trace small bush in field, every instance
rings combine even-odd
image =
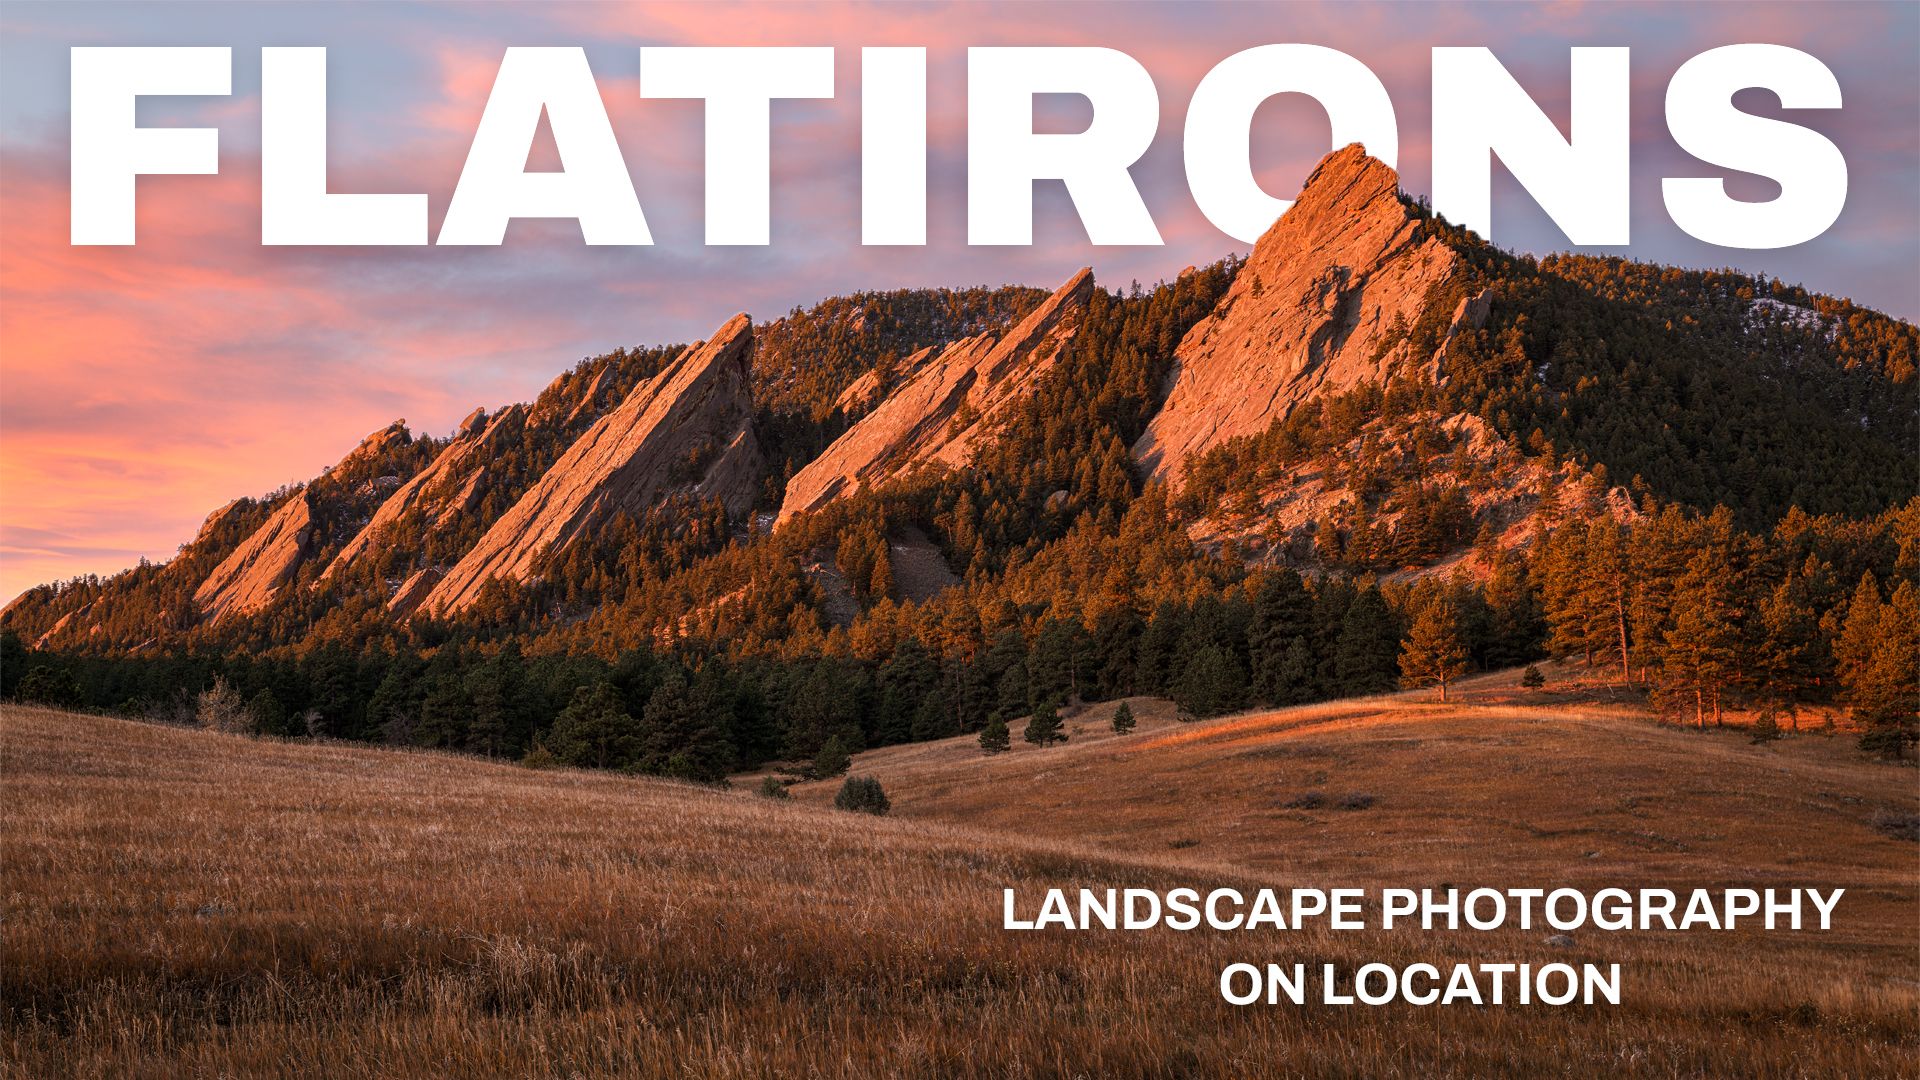
[[[1124,735],[1129,733],[1136,727],[1136,721],[1129,704],[1122,702],[1112,716],[1112,729],[1115,733]]]
[[[545,747],[543,743],[536,741],[519,762],[525,767],[539,770],[555,768],[560,764],[558,758]]]
[[[1525,669],[1521,682],[1522,686],[1530,690],[1540,689],[1546,685],[1546,680],[1544,674],[1537,665],[1531,664]]]
[[[787,800],[792,797],[786,786],[773,776],[769,776],[764,778],[756,793],[763,797],[779,800]]]
[[[886,815],[890,809],[890,802],[877,778],[873,777],[849,777],[843,784],[835,799],[836,809],[880,815]]]

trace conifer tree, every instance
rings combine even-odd
[[[812,776],[816,779],[825,779],[845,773],[851,766],[851,756],[840,736],[836,735],[827,740],[821,747],[812,764]]]
[[[577,689],[568,705],[558,716],[546,741],[548,750],[563,763],[594,768],[614,768],[626,765],[640,752],[640,727],[627,712],[618,692],[610,682],[603,680]]]
[[[1361,695],[1380,692],[1392,688],[1397,680],[1399,648],[1399,639],[1393,618],[1377,587],[1369,585],[1357,593],[1342,622],[1335,653],[1336,676],[1342,694]]]
[[[699,688],[692,686],[677,672],[666,679],[651,695],[641,719],[643,746],[638,766],[645,772],[708,783],[723,780],[735,762],[736,750],[728,738],[718,704]]]
[[[1247,691],[1247,677],[1237,658],[1229,648],[1218,644],[1211,644],[1200,648],[1192,654],[1174,694],[1175,701],[1183,710],[1198,718],[1214,717],[1244,707]]]
[[[1024,741],[1043,747],[1068,740],[1068,735],[1064,732],[1058,713],[1058,703],[1050,698],[1035,708],[1024,732]]]
[[[1877,626],[1874,642],[1864,661],[1851,669],[1845,688],[1856,719],[1866,730],[1862,737],[1862,749],[1893,757],[1915,743],[1920,706],[1920,593],[1911,581],[1902,581],[1888,601],[1871,614]]]
[[[1419,608],[1414,615],[1399,661],[1403,682],[1410,687],[1437,685],[1441,701],[1445,702],[1448,685],[1468,670],[1468,654],[1452,604],[1443,597],[1436,597]]]
[[[1130,734],[1136,726],[1136,720],[1130,705],[1123,701],[1116,709],[1111,720],[1112,729],[1114,733],[1123,735]]]
[[[1737,681],[1739,654],[1738,610],[1732,588],[1733,571],[1719,548],[1706,548],[1693,559],[1673,592],[1674,616],[1665,637],[1661,661],[1661,681],[1656,695],[1670,707],[1684,703],[1691,706],[1696,726],[1704,727],[1709,711],[1717,724],[1720,719],[1723,693]]]
[[[1001,753],[1010,749],[1010,733],[1007,723],[996,713],[988,720],[979,737],[979,744],[983,753],[990,755]]]
[[[1287,663],[1291,646],[1312,632],[1313,601],[1300,575],[1291,569],[1263,573],[1256,585],[1248,638],[1251,667],[1252,694],[1255,700],[1271,704],[1293,704],[1302,692],[1298,672],[1288,670]]]

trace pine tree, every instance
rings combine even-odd
[[[840,736],[836,735],[827,740],[821,747],[813,762],[811,772],[814,779],[825,779],[845,773],[851,766],[851,756]]]
[[[1002,674],[999,682],[996,714],[1003,719],[1012,719],[1028,713],[1032,707],[1032,699],[1028,674],[1025,661],[1017,661]]]
[[[1587,531],[1581,570],[1582,613],[1587,622],[1583,635],[1593,650],[1603,655],[1611,653],[1618,666],[1622,686],[1631,685],[1630,609],[1633,592],[1628,541],[1613,518],[1603,516]]]
[[[1696,726],[1704,727],[1709,711],[1718,723],[1723,693],[1736,681],[1739,646],[1736,604],[1732,594],[1732,571],[1720,549],[1708,548],[1697,554],[1673,592],[1674,613],[1661,658],[1661,681],[1656,694],[1671,707],[1684,701],[1692,707]]]
[[[641,770],[651,773],[707,783],[722,781],[735,762],[736,750],[728,738],[718,704],[706,693],[690,684],[677,672],[666,679],[650,696],[642,717],[643,744],[639,761]]]
[[[565,764],[598,768],[616,768],[629,764],[640,752],[640,726],[627,711],[616,688],[610,682],[602,681],[578,688],[567,706],[557,717],[547,740],[550,752]]]
[[[1111,722],[1113,732],[1122,735],[1130,734],[1136,726],[1136,720],[1130,705],[1126,702],[1122,702],[1114,712]]]
[[[1797,725],[1798,706],[1812,693],[1821,672],[1818,619],[1804,595],[1804,583],[1795,575],[1789,575],[1774,588],[1759,612],[1760,637],[1756,673],[1759,685],[1773,703],[1784,709]]]
[[[1861,748],[1893,757],[1915,743],[1920,705],[1920,593],[1910,581],[1902,581],[1889,600],[1873,614],[1878,627],[1875,641],[1864,662],[1854,668],[1845,687],[1856,718],[1865,729]]]
[[[1235,711],[1244,706],[1247,692],[1247,677],[1237,658],[1229,648],[1218,644],[1209,644],[1192,653],[1182,677],[1175,689],[1174,699],[1181,709],[1198,718],[1212,717]]]
[[[1043,747],[1059,742],[1064,742],[1068,739],[1058,715],[1058,703],[1050,698],[1035,708],[1024,732],[1024,741]]]
[[[1445,702],[1448,685],[1468,670],[1468,653],[1451,603],[1442,597],[1435,597],[1416,611],[1400,656],[1400,666],[1403,682],[1409,686],[1438,685],[1441,701]]]
[[[996,714],[990,718],[979,736],[979,745],[983,753],[990,755],[1001,753],[1010,749],[1010,733],[1007,723]]]
[[[1335,654],[1336,677],[1342,694],[1361,695],[1380,692],[1392,688],[1397,680],[1400,643],[1393,619],[1377,587],[1367,586],[1357,593],[1342,622]]]
[[[1288,669],[1288,655],[1293,644],[1311,634],[1313,601],[1300,574],[1291,570],[1263,573],[1255,588],[1252,616],[1248,633],[1253,698],[1258,701],[1276,705],[1297,703],[1304,688],[1299,685],[1299,673]]]
[[[1879,587],[1874,575],[1869,571],[1862,575],[1846,608],[1845,619],[1833,643],[1836,676],[1843,686],[1851,686],[1865,682],[1865,674],[1881,632],[1880,625],[1883,607]]]

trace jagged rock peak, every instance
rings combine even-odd
[[[412,437],[403,417],[382,428],[368,434],[356,447],[328,470],[328,475],[344,473],[357,464],[374,458],[390,449],[411,444]]]
[[[1091,268],[1082,268],[1001,339],[985,334],[960,339],[939,350],[925,349],[905,361],[905,379],[823,453],[789,480],[779,519],[818,508],[859,489],[862,484],[880,482],[927,463],[964,467],[1005,406],[1029,391],[1035,380],[1056,364],[1067,341],[1077,332],[1095,287]],[[871,380],[854,384],[870,395],[874,387]]]
[[[732,514],[748,509],[757,490],[763,461],[752,431],[748,366],[752,321],[742,313],[725,322],[709,340],[687,348],[655,377],[639,385],[615,408],[596,421],[444,577],[421,604],[421,610],[441,615],[470,607],[489,578],[527,581],[544,562],[619,512],[640,513],[672,493],[720,500]]]
[[[1178,346],[1164,404],[1132,451],[1153,478],[1177,483],[1188,459],[1237,436],[1258,435],[1313,394],[1382,379],[1400,363],[1430,359],[1406,356],[1405,330],[1418,322],[1435,287],[1451,283],[1466,272],[1457,254],[1438,237],[1421,235],[1419,215],[1399,197],[1397,173],[1355,144],[1331,153],[1313,170],[1296,202],[1263,235],[1217,308],[1193,327]],[[1484,321],[1487,304],[1480,300],[1462,311]]]

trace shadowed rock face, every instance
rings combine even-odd
[[[437,615],[471,606],[488,578],[527,581],[546,557],[561,551],[620,512],[639,512],[674,492],[719,500],[734,514],[750,507],[762,470],[762,457],[749,425],[752,417],[747,368],[752,323],[743,313],[728,321],[706,342],[688,348],[654,378],[640,385],[616,408],[591,426],[428,594],[420,609]]]
[[[431,464],[393,492],[382,504],[362,530],[339,551],[322,576],[323,581],[372,552],[380,534],[417,507],[434,526],[444,528],[459,515],[470,510],[484,494],[488,462],[506,442],[519,436],[524,426],[528,407],[516,404],[488,417],[484,410],[476,410],[462,424],[454,439],[435,457]]]
[[[862,484],[882,481],[931,461],[955,467],[965,465],[1006,404],[1022,396],[1039,376],[1052,368],[1081,323],[1094,288],[1091,269],[1082,269],[1000,340],[984,334],[958,340],[939,350],[925,349],[906,360],[907,377],[884,400],[789,481],[779,519],[818,508],[858,490]]]
[[[1405,356],[1394,338],[1420,320],[1432,287],[1464,273],[1459,257],[1438,238],[1417,238],[1417,218],[1398,198],[1398,174],[1354,144],[1330,154],[1316,167],[1294,205],[1262,236],[1220,305],[1192,328],[1179,345],[1165,403],[1132,450],[1152,478],[1177,483],[1189,458],[1235,437],[1260,434],[1310,396],[1384,378]],[[1461,311],[1484,321],[1487,307],[1483,298]]]

